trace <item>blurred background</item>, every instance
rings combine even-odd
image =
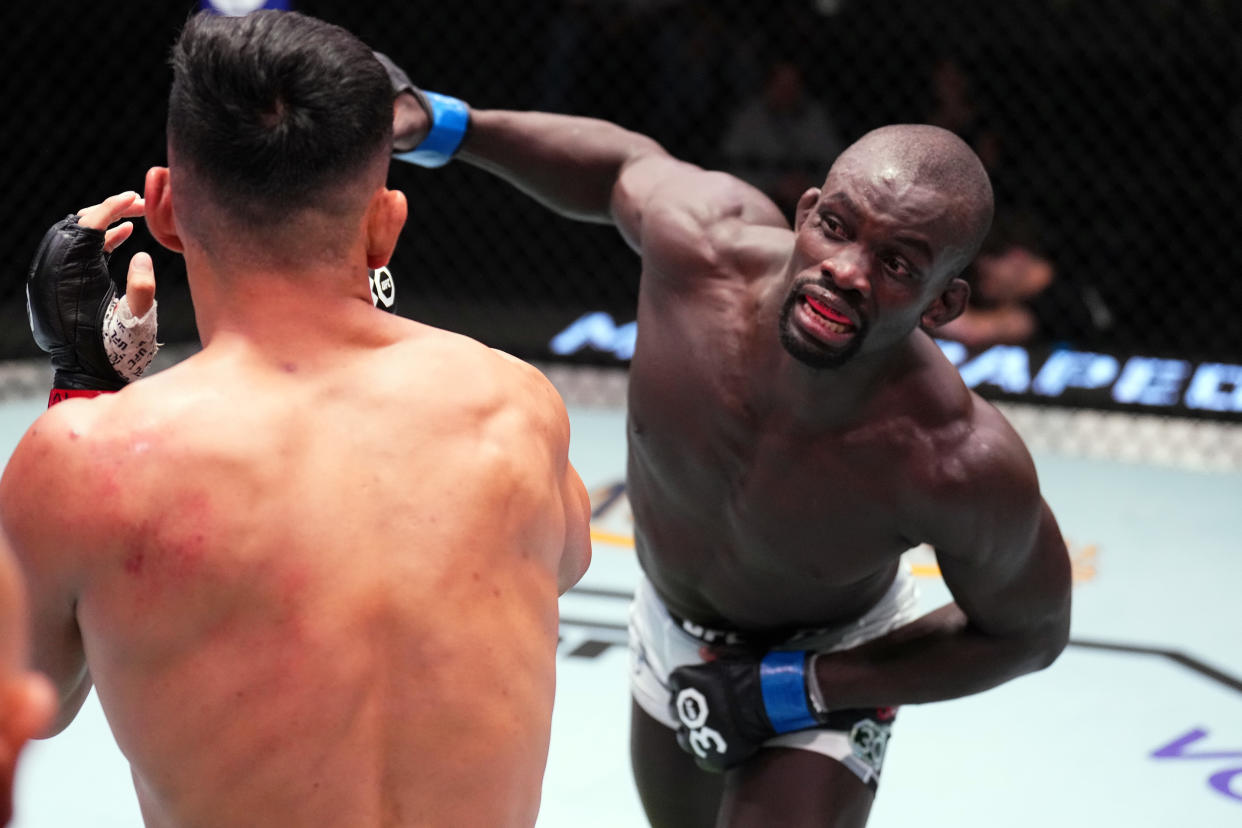
[[[1225,0],[830,0],[464,0],[455,3],[296,0],[281,3],[343,25],[402,64],[418,84],[488,107],[551,110],[604,117],[653,136],[681,158],[734,172],[762,187],[786,210],[804,188],[820,183],[836,152],[869,129],[890,122],[928,121],[952,129],[972,144],[991,172],[999,206],[993,234],[969,275],[974,291],[969,313],[937,335],[962,344],[949,355],[966,368],[975,355],[976,388],[986,394],[1104,407],[1152,407],[1182,414],[1236,418],[1242,410],[1242,64],[1242,4]],[[163,162],[168,48],[195,2],[7,3],[0,17],[10,44],[0,78],[5,112],[0,251],[10,270],[0,289],[0,360],[36,355],[24,315],[23,274],[44,228],[63,215],[121,189],[140,188],[146,167]],[[600,363],[625,362],[626,324],[633,320],[639,264],[611,229],[562,221],[488,175],[460,163],[435,172],[397,164],[390,178],[411,197],[411,222],[393,263],[401,313],[476,336],[520,356]],[[155,253],[164,341],[196,341],[181,262],[140,233],[127,247]],[[1063,359],[1038,383],[1040,369],[1058,352]],[[120,277],[128,254],[113,264]]]
[[[764,190],[786,211],[804,188],[820,184],[839,150],[871,128],[891,122],[931,122],[955,131],[974,147],[990,171],[999,204],[994,230],[968,274],[974,293],[968,314],[934,334],[969,386],[997,401],[1029,445],[1068,542],[1077,583],[1071,647],[1052,669],[978,697],[903,711],[901,745],[891,753],[873,825],[1014,825],[1235,826],[1242,806],[1242,649],[1238,648],[1242,457],[1242,0],[404,0],[267,0],[341,24],[404,66],[417,84],[485,107],[547,110],[603,117],[653,136],[681,158],[738,174]],[[594,562],[586,582],[563,599],[557,707],[541,825],[642,825],[626,759],[625,608],[637,571],[624,488],[625,366],[632,352],[639,263],[612,229],[561,220],[502,182],[462,163],[431,171],[397,163],[389,182],[409,195],[411,217],[392,264],[400,312],[537,361],[566,397],[574,427],[571,458],[592,491]],[[51,374],[28,333],[23,280],[38,241],[50,223],[113,192],[141,188],[146,168],[163,162],[169,49],[194,0],[0,3],[0,25],[8,41],[0,81],[4,109],[0,238],[0,443],[16,437],[43,409]],[[25,828],[53,825],[131,826],[139,822],[127,771],[94,697],[70,732],[30,750],[19,790]],[[155,257],[165,362],[198,346],[183,264],[152,241],[142,225],[112,262],[119,280],[134,249]],[[930,574],[923,579],[929,608],[946,593]],[[244,12],[261,0],[216,0],[225,11]]]

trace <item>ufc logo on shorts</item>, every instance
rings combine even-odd
[[[678,694],[676,701],[676,708],[679,718],[688,731],[689,742],[696,755],[704,759],[712,752],[723,754],[728,748],[727,743],[717,730],[705,725],[710,712],[704,696],[695,688],[684,688]]]

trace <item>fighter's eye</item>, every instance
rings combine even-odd
[[[913,275],[913,273],[907,262],[899,256],[889,256],[884,259],[883,263],[886,268],[895,275],[902,277],[907,277]]]
[[[844,226],[836,217],[830,214],[821,214],[821,225],[827,234],[838,236],[844,236]]]

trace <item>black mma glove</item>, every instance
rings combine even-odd
[[[669,684],[672,694],[671,713],[678,722],[678,743],[705,771],[721,772],[739,764],[757,752],[765,741],[779,734],[813,727],[821,723],[808,696],[805,673],[811,653],[804,651],[772,651],[760,660],[723,656],[711,662],[677,668],[671,673]]]
[[[156,349],[153,326],[148,341],[133,341],[117,329],[117,291],[109,273],[107,255],[104,251],[104,231],[78,225],[78,215],[72,215],[50,227],[40,244],[27,277],[28,315],[37,346],[50,354],[54,373],[53,402],[57,391],[106,392],[119,390],[145,369]]]
[[[406,73],[384,54],[372,52],[389,75],[394,97],[406,91],[413,95],[429,118],[429,130],[418,145],[407,151],[394,151],[394,158],[424,167],[440,167],[449,162],[462,145],[469,127],[470,115],[469,107],[464,101],[447,95],[422,90],[413,84]]]

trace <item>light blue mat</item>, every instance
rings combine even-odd
[[[1242,825],[1242,609],[1237,596],[1242,580],[1242,474],[1194,472],[1036,455],[1043,486],[1072,547],[1077,575],[1071,646],[1052,668],[975,697],[903,710],[889,749],[885,774],[870,824],[876,828],[927,826],[973,828],[1119,825],[1128,828],[1212,828]],[[627,828],[644,824],[630,777],[627,751],[629,702],[624,632],[626,601],[637,571],[628,541],[628,514],[624,499],[615,499],[597,521],[594,565],[580,586],[562,599],[563,633],[553,734],[539,827],[544,828]],[[93,696],[65,734],[30,749],[19,779],[17,827],[140,825],[128,772]],[[623,411],[572,408],[572,460],[601,506],[624,478]],[[0,447],[6,454],[44,404],[40,401],[0,404]],[[946,590],[933,576],[920,578],[927,608],[946,600]]]

